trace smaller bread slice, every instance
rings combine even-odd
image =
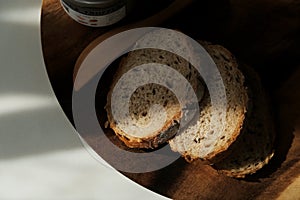
[[[111,107],[112,96],[113,90],[120,78],[129,71],[144,64],[152,63],[151,65],[163,64],[172,68],[179,72],[190,84],[193,90],[201,94],[199,96],[204,93],[204,87],[200,87],[199,82],[199,74],[186,60],[170,52],[158,49],[140,49],[131,52],[123,58],[115,75],[108,94],[106,109],[109,123],[115,134],[130,148],[157,148],[159,145],[164,143],[176,134],[179,126],[179,122],[182,117],[182,106],[171,90],[161,85],[153,83],[149,79],[149,84],[142,85],[131,94],[129,105],[129,111],[130,115],[120,121],[122,122],[117,123],[113,115]],[[133,126],[128,123],[132,119],[136,122],[137,126],[146,126],[150,123],[150,119],[154,118],[159,121],[164,121],[162,114],[159,109],[149,110],[154,104],[157,104],[164,108],[166,115],[166,119],[162,127],[154,131],[150,131],[150,129],[156,126],[149,127],[149,134],[139,133],[125,132],[125,128],[129,129]],[[142,77],[130,77],[132,78],[122,83],[125,92],[128,84]],[[120,104],[122,104],[123,95],[116,97],[120,100]],[[175,88],[178,89],[184,90],[187,88]],[[145,71],[144,76],[148,76]]]
[[[249,110],[247,113],[243,129],[240,135],[236,141],[230,148],[230,154],[224,159],[213,165],[213,167],[217,169],[222,173],[235,178],[243,178],[247,175],[253,174],[267,164],[274,155],[273,146],[275,135],[275,130],[271,118],[269,105],[259,77],[255,71],[246,65],[240,65],[246,78],[246,83],[248,86],[248,93],[250,101]]]
[[[213,125],[212,118],[213,109],[211,101],[210,94],[207,92],[199,105],[200,111],[200,115],[196,122],[188,127],[186,130],[179,134],[169,141],[172,150],[180,153],[186,160],[191,161],[199,158],[205,160],[215,160],[222,155],[236,139],[239,135],[242,128],[248,104],[248,97],[246,88],[244,84],[244,77],[239,69],[235,57],[226,49],[219,45],[213,45],[206,42],[200,42],[202,45],[210,55],[215,63],[219,71],[226,90],[227,105],[223,111],[225,114],[225,127],[218,121]],[[214,127],[220,127],[216,130],[224,130],[221,132],[216,132]]]

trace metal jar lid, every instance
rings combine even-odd
[[[135,0],[60,0],[62,6],[66,12],[71,18],[80,23],[84,25],[95,27],[102,27],[111,25],[118,22],[130,13],[133,7]]]
[[[124,3],[125,5],[126,1],[124,0],[62,0],[65,2],[69,4],[74,6],[85,7],[89,7],[106,8],[112,6],[113,6],[117,3]]]

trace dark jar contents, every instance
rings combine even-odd
[[[116,23],[125,17],[128,12],[128,5],[130,0],[60,0],[63,7],[70,17],[81,24],[93,27],[102,27],[111,25]]]

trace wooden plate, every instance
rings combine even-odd
[[[238,180],[221,175],[211,168],[196,161],[188,165],[182,158],[162,169],[154,172],[136,174],[123,173],[128,177],[138,183],[160,194],[176,199],[273,199],[278,197],[296,199],[300,199],[300,190],[294,189],[299,187],[300,169],[300,75],[300,53],[298,49],[300,45],[299,30],[300,18],[296,11],[299,8],[290,6],[283,2],[275,3],[266,0],[260,1],[241,1],[213,0],[208,2],[197,1],[164,23],[163,27],[178,29],[194,38],[206,40],[221,44],[228,48],[240,59],[254,67],[259,73],[272,101],[272,105],[277,131],[276,153],[270,164],[258,173],[244,180]],[[125,24],[131,23],[156,13],[161,9],[167,6],[170,1],[162,3],[147,0],[145,5],[153,5],[142,7],[128,19],[114,26],[106,28],[91,28],[83,26],[75,22],[66,15],[60,5],[58,0],[43,0],[41,23],[41,35],[44,59],[51,84],[60,103],[68,118],[72,121],[72,104],[73,72],[76,61],[89,44],[108,31]],[[92,134],[89,138],[90,143],[95,142]],[[112,133],[109,138],[115,140]],[[289,16],[288,13],[296,13]],[[276,10],[282,11],[272,13]]]

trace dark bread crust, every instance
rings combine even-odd
[[[245,119],[245,124],[240,135],[228,150],[230,152],[227,157],[214,163],[214,167],[221,173],[234,178],[243,178],[247,175],[250,175],[255,173],[268,163],[273,156],[274,152],[275,129],[272,118],[270,114],[270,109],[265,91],[264,90],[259,75],[250,67],[244,64],[240,64],[241,69],[245,75],[248,88],[248,94],[251,100],[249,104],[249,109]]]
[[[173,137],[177,132],[179,125],[178,121],[175,120],[165,124],[165,125],[158,134],[153,136],[154,137],[145,137],[141,138],[133,137],[129,137],[121,130],[117,127],[112,118],[111,114],[108,114],[108,119],[110,122],[110,126],[114,131],[114,132],[118,137],[121,141],[123,141],[126,146],[130,148],[137,148],[154,149],[159,147],[159,146],[167,141]],[[182,118],[178,116],[177,118]]]

